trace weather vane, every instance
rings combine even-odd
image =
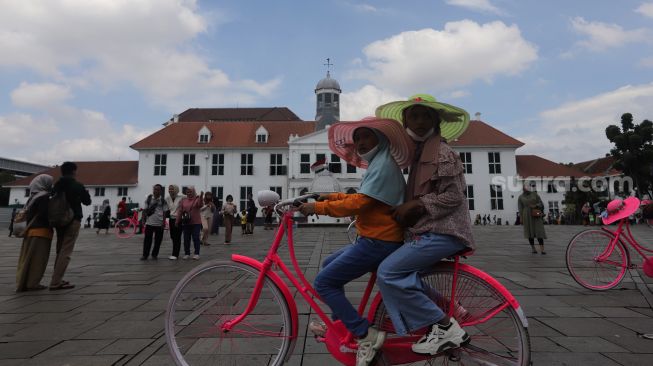
[[[323,65],[327,66],[327,70],[329,73],[330,69],[330,66],[334,66],[332,65],[334,64],[330,63],[330,58],[325,59],[328,60],[326,61],[328,62]]]

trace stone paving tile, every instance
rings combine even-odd
[[[604,353],[602,354],[623,365],[632,366],[650,366],[652,363],[652,358],[651,354],[638,354],[630,353],[632,354],[616,353]]]
[[[577,318],[584,317],[598,317],[598,314],[584,308],[580,307],[574,307],[568,306],[566,307],[547,307],[546,309],[557,316],[562,318],[573,317]]]
[[[569,350],[556,343],[550,339],[546,337],[537,337],[530,335],[531,345],[531,352],[554,352],[559,353],[564,352],[568,352]]]
[[[620,307],[588,307],[588,310],[604,317],[611,318],[624,318],[628,317],[637,318],[647,318],[647,316],[635,310],[632,310],[628,308]]]
[[[46,358],[60,356],[94,355],[97,352],[111,343],[111,340],[68,340],[60,343],[39,354],[39,358]]]
[[[585,353],[594,352],[629,352],[628,350],[609,342],[600,337],[590,337],[584,336],[582,337],[550,337],[550,340],[573,352]]]
[[[102,355],[131,355],[135,354],[139,352],[144,348],[151,344],[155,340],[149,339],[119,339],[114,342],[98,351],[97,354]],[[106,342],[112,342],[109,340],[103,340]]]
[[[38,341],[30,340],[32,341],[22,342],[0,343],[0,358],[5,359],[23,359],[32,357],[55,345],[59,342],[53,340],[43,341]]]
[[[20,364],[22,366],[41,366],[45,365],[52,366],[112,366],[124,356],[118,355],[105,355],[101,356],[70,356],[48,357],[47,358],[38,356],[35,358]]]
[[[564,353],[542,352],[535,352],[532,358],[533,365],[560,366],[584,365],[599,366],[617,366],[622,365],[599,353]]]
[[[66,322],[50,323],[26,324],[28,326],[16,331],[11,335],[7,334],[0,338],[0,342],[30,341],[35,340],[61,340],[72,339],[82,333],[99,325],[102,322],[94,321],[95,322],[87,321],[85,322]]]

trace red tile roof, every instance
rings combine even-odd
[[[302,136],[315,131],[315,122],[293,121],[268,121],[264,122],[224,122],[218,123],[196,122],[173,123],[132,145],[132,149],[181,148],[271,148],[288,147],[288,139],[291,134]],[[208,143],[198,143],[198,133],[204,125],[211,131],[212,136]],[[256,130],[262,126],[269,132],[268,143],[256,143]]]
[[[76,180],[87,186],[126,186],[137,185],[138,181],[138,161],[84,161],[80,162],[75,162],[78,167]],[[37,174],[34,174],[29,176],[4,185],[5,186],[29,186],[33,178],[40,174],[47,174],[52,176],[55,181],[61,176],[59,166],[55,166]]]
[[[476,120],[472,120],[466,131],[457,139],[450,142],[450,146],[493,146],[520,147],[524,145],[524,143],[481,121]]]
[[[301,119],[289,109],[285,107],[272,107],[268,108],[191,108],[178,115],[179,122],[199,122],[248,121],[301,121]]]
[[[586,175],[583,172],[577,169],[545,159],[535,155],[516,155],[516,166],[518,175],[524,178],[531,177],[581,177]]]
[[[588,175],[593,176],[620,175],[622,172],[614,168],[615,161],[614,157],[610,156],[599,158],[574,164],[573,167],[584,172]]]

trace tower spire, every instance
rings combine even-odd
[[[327,78],[330,77],[330,66],[334,66],[332,65],[334,64],[330,63],[330,58],[327,58],[326,61],[328,61],[324,64],[323,65],[327,66]]]

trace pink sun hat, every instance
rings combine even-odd
[[[358,128],[364,127],[374,129],[385,135],[389,142],[389,147],[390,153],[400,168],[408,167],[411,164],[415,150],[415,146],[411,138],[408,136],[403,127],[398,121],[374,117],[366,117],[359,121],[351,122],[340,122],[330,126],[328,130],[329,148],[337,155],[351,165],[361,168],[367,168],[368,162],[360,157],[356,151],[353,139],[354,131]]]
[[[639,207],[640,203],[639,199],[635,197],[629,197],[623,200],[619,199],[612,200],[608,203],[606,211],[602,215],[607,213],[607,217],[603,217],[602,220],[603,224],[608,225],[614,222],[627,217],[636,212]]]

